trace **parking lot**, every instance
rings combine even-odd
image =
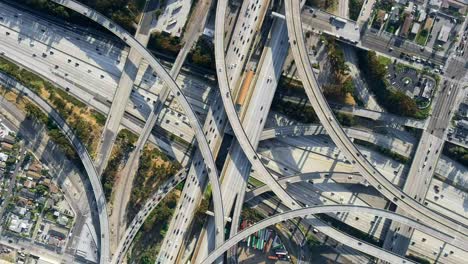
[[[451,28],[451,33],[456,32],[459,30],[459,25],[458,25],[451,19],[439,13],[438,15],[434,17],[434,23],[427,43],[426,46],[432,49],[444,52],[446,52],[449,48],[454,38],[450,37],[449,36],[449,40],[445,43],[437,40],[441,30],[444,26]],[[452,34],[449,35],[452,36]]]
[[[415,99],[421,99],[426,101],[430,101],[436,86],[436,81],[431,77],[426,75],[422,75],[419,71],[414,68],[408,67],[404,65],[397,63],[393,63],[388,66],[388,73],[387,77],[390,85],[393,89],[398,90],[404,92],[408,96]]]

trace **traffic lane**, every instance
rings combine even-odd
[[[155,18],[154,15],[159,6],[159,1],[157,0],[147,0],[146,2],[144,11],[142,19],[139,26],[139,30],[138,34],[147,35],[150,33],[151,27],[153,22]]]
[[[73,37],[72,32],[61,30],[55,27],[49,30],[43,32],[38,28],[47,29],[51,27],[51,26],[42,25],[38,26],[34,24],[30,27],[26,27],[19,23],[10,23],[4,22],[1,27],[8,29],[10,33],[14,33],[21,37],[23,41],[30,41],[32,45],[43,45],[52,50],[52,45],[56,46],[60,46],[69,51],[75,57],[83,59],[83,58],[92,59],[92,63],[94,67],[100,67],[108,69],[110,71],[116,71],[121,64],[122,63],[108,63],[108,60],[104,60],[100,58],[112,58],[114,62],[118,62],[123,54],[119,53],[115,55],[109,54],[109,51],[104,49],[100,44],[93,45],[80,39],[83,37]]]
[[[465,77],[468,69],[468,51],[465,56],[461,58],[457,57],[451,58],[447,66],[446,72],[448,77],[452,79],[461,80]]]
[[[361,40],[362,45],[367,48],[371,50],[375,50],[388,55],[396,57],[401,57],[402,53],[412,55],[416,55],[425,59],[433,61],[438,64],[442,65],[445,64],[446,58],[434,53],[431,53],[425,50],[421,52],[421,49],[415,48],[408,48],[406,43],[401,41],[394,38],[387,40],[383,39],[374,33],[371,32],[371,30],[367,30]],[[392,48],[392,50],[389,49]]]
[[[286,1],[286,16],[288,23],[288,33],[296,45],[292,50],[298,66],[299,71],[301,74],[307,94],[315,109],[321,110],[316,112],[323,124],[328,130],[335,143],[345,152],[347,156],[353,158],[352,162],[356,164],[356,166],[372,185],[379,187],[380,192],[390,199],[412,212],[412,214],[422,218],[429,223],[433,223],[445,228],[451,233],[462,237],[462,239],[466,237],[464,231],[465,227],[464,223],[454,226],[454,223],[448,219],[436,214],[424,207],[408,196],[396,187],[374,168],[366,158],[362,156],[354,145],[344,133],[341,127],[332,116],[334,116],[329,107],[313,76],[314,76],[309,60],[304,60],[307,56],[299,13],[300,11],[298,2],[293,3]],[[464,246],[463,242],[458,241],[460,246]]]
[[[443,88],[442,92],[438,95],[439,97],[434,107],[432,116],[428,128],[428,132],[442,139],[444,139],[448,125],[451,119],[449,118],[453,111],[452,110],[456,104],[458,98],[459,90],[459,86],[449,81]]]

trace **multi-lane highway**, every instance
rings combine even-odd
[[[0,38],[1,50],[6,57],[34,72],[44,77],[103,114],[108,114],[110,103],[123,67],[122,63],[115,64],[115,60],[126,57],[126,52],[119,46],[88,36],[79,35],[69,29],[59,27],[53,24],[48,27],[46,32],[30,32],[29,28],[41,28],[48,25],[46,21],[26,13],[21,14],[19,18],[15,18],[15,10],[8,6],[0,4],[3,8],[1,14],[4,20],[0,21],[0,34],[10,34],[6,37]],[[155,100],[157,91],[146,92],[147,84],[153,82],[151,72],[142,74],[141,70],[136,78],[141,88],[131,94],[131,102],[127,107],[125,117],[122,122],[123,126],[135,132],[139,132],[139,128],[150,111],[146,104]],[[189,93],[189,101],[202,116],[206,113],[207,105],[203,102],[210,103],[211,99],[209,95],[210,88],[194,76],[187,78],[186,73],[178,78],[178,84],[182,85],[184,93]],[[181,138],[191,142],[194,136],[184,116],[179,117],[179,113],[165,106],[159,126],[167,131],[172,131]],[[64,79],[53,72],[63,71],[68,75]],[[104,55],[110,49],[109,56],[99,55],[96,50],[97,46]],[[41,57],[43,53],[47,54],[46,58]],[[147,63],[142,63],[143,67],[147,67]],[[75,62],[80,65],[74,67]],[[22,40],[18,44],[18,38]],[[153,143],[155,138],[151,137]],[[80,37],[80,41],[75,39]],[[143,108],[138,107],[143,104]],[[101,74],[104,78],[100,79]]]
[[[346,135],[334,116],[323,95],[318,85],[307,55],[302,28],[299,3],[291,1],[286,1],[286,15],[288,27],[288,32],[292,46],[292,52],[302,81],[307,94],[322,124],[325,128],[334,142],[345,154],[351,161],[362,175],[368,180],[370,184],[376,187],[378,191],[394,203],[400,206],[412,215],[435,227],[439,228],[445,232],[452,235],[458,239],[457,244],[462,248],[468,238],[467,235],[468,226],[467,221],[461,222],[454,221],[434,212],[430,210],[395,186],[373,167],[371,163],[363,156]]]
[[[413,149],[413,144],[410,142],[406,142],[396,138],[370,131],[353,128],[344,128],[347,135],[351,138],[359,139],[390,150],[403,156],[409,157]],[[313,124],[309,125],[296,125],[277,127],[265,129],[260,136],[260,140],[265,140],[280,137],[303,136],[326,134],[325,129],[320,125]]]
[[[224,52],[224,28],[223,30],[226,7],[226,2],[218,2],[215,26],[215,52],[217,72],[224,105],[227,114],[235,135],[245,154],[249,160],[254,170],[261,176],[260,179],[271,188],[274,193],[278,196],[287,207],[295,209],[300,208],[300,206],[279,184],[264,166],[258,157],[255,151],[243,129],[234,107],[232,100],[232,96],[228,85]],[[309,218],[308,220],[322,232],[330,234],[333,229],[317,219]],[[345,236],[347,239],[355,242],[354,244],[350,242],[350,246],[359,250],[358,243],[352,238],[341,232],[338,236]]]
[[[162,111],[169,96],[169,89],[158,81],[154,84],[160,92],[152,110],[149,115],[141,133],[137,141],[136,146],[123,170],[123,174],[127,176],[124,183],[121,185],[122,191],[118,190],[116,199],[118,206],[115,211],[116,223],[116,231],[115,235],[118,242],[121,234],[119,229],[125,225],[125,212],[131,194],[132,184],[138,168],[140,154],[144,146],[148,140],[155,125],[164,112]],[[179,53],[171,69],[170,74],[172,78],[177,79],[183,64],[185,61],[189,51],[193,45],[198,35],[203,24],[199,24],[198,26],[192,27],[190,32],[187,32],[188,38],[182,49]],[[139,33],[140,27],[137,31],[137,39],[144,44],[148,42],[148,24],[144,26],[146,34]],[[141,21],[140,25],[145,21],[149,19],[144,17],[152,16],[153,12],[145,12],[144,16]],[[202,23],[205,20],[208,12],[207,12],[200,18]],[[129,56],[131,57],[133,49],[132,49]],[[140,40],[144,38],[144,42]]]
[[[175,218],[171,223],[169,230],[169,235],[164,240],[162,248],[158,258],[158,262],[168,262],[170,261],[177,262],[177,258],[184,258],[183,245],[179,247],[189,224],[185,219],[191,219],[193,213],[196,205],[201,197],[200,189],[195,186],[187,186],[187,193],[191,193],[191,199],[181,201],[181,207],[185,203],[185,210],[181,210],[182,217]],[[224,122],[225,118],[225,113],[222,104],[221,95],[217,93],[217,102],[210,110],[209,115],[205,122],[206,131],[206,135],[211,143],[213,144],[213,148],[216,152],[220,145],[226,122]],[[251,24],[257,20],[253,16],[249,16],[250,21],[244,21],[242,27],[240,25],[234,30],[234,34],[240,34],[239,30],[242,28],[247,34],[242,34],[245,39],[236,45],[229,46],[228,52],[237,56],[231,56],[231,70],[238,73],[247,59],[246,54],[241,55],[241,52],[248,53],[249,44],[254,40],[247,35],[252,35],[255,26]],[[227,195],[223,199],[223,207],[225,202],[231,200],[231,196],[236,192],[227,192],[221,191]],[[213,222],[209,222],[211,225],[207,233],[214,234]],[[238,82],[238,78],[231,78],[230,82],[233,86]],[[246,9],[249,5],[248,2],[244,3],[242,12],[247,12]],[[196,194],[189,189],[197,189]],[[199,172],[196,175],[202,176],[203,173]],[[247,29],[252,29],[249,34]],[[224,181],[222,187],[226,186]],[[174,232],[180,230],[183,232]],[[190,208],[188,211],[187,206]]]
[[[128,56],[126,59],[124,67],[115,93],[112,102],[101,137],[101,142],[97,157],[97,167],[99,175],[101,175],[106,166],[112,150],[113,144],[117,136],[121,121],[124,115],[127,102],[130,97],[142,58],[140,54],[134,49],[130,49]],[[156,1],[150,0],[145,3],[143,14],[140,19],[135,35],[135,37],[142,45],[146,46],[149,40],[149,26],[154,11],[149,8],[155,5]]]
[[[407,194],[420,202],[425,202],[437,164],[441,155],[450,123],[455,112],[464,96],[465,91],[462,83],[466,73],[465,63],[461,63],[460,58],[452,55],[447,62],[446,69],[446,76],[442,76],[439,85],[439,90],[434,97],[433,102],[434,107],[429,118],[428,126],[423,132],[412,162],[403,190]],[[402,228],[400,224],[396,223],[392,225],[385,241],[385,247],[399,254],[405,254],[408,248],[413,231]],[[466,218],[460,218],[455,215],[451,217],[463,222]],[[404,209],[398,208],[397,213],[404,213]],[[468,53],[465,58],[468,59]]]
[[[200,123],[187,99],[182,93],[179,87],[158,61],[134,38],[126,31],[106,18],[98,12],[75,1],[69,0],[55,0],[53,1],[80,13],[95,21],[123,40],[126,44],[135,49],[147,60],[149,64],[179,101],[180,105],[186,114],[191,126],[196,132],[196,136],[199,148],[206,164],[206,168],[212,188],[213,201],[215,213],[215,219],[217,231],[215,236],[216,244],[221,244],[224,240],[224,232],[222,232],[224,224],[224,211],[222,205],[222,201],[217,170],[215,164],[213,156],[203,131]]]
[[[180,183],[186,179],[187,175],[187,168],[183,168],[172,177],[164,182],[153,194],[148,200],[145,204],[136,215],[126,230],[114,254],[112,259],[111,264],[121,264],[127,252],[131,245],[131,243],[151,212],[165,197],[168,193]]]
[[[154,15],[149,11],[142,16],[136,38],[97,12],[72,0],[53,0],[88,17],[106,28],[130,46],[130,54],[104,41],[97,40],[90,45],[85,34],[61,35],[34,22],[31,18],[6,11],[8,18],[0,23],[0,31],[8,36],[0,40],[9,57],[16,57],[30,68],[27,57],[33,57],[34,65],[45,65],[34,71],[45,77],[50,76],[54,83],[104,113],[109,113],[99,156],[101,165],[105,164],[120,124],[140,133],[136,148],[123,172],[127,177],[123,189],[129,192],[141,149],[150,137],[156,123],[191,143],[194,137],[199,146],[191,160],[190,169],[181,171],[157,190],[128,227],[111,262],[121,264],[133,239],[151,211],[175,185],[186,179],[185,187],[157,259],[158,263],[186,262],[192,254],[194,240],[188,236],[190,223],[203,196],[207,174],[210,181],[214,208],[214,220],[210,217],[199,237],[193,256],[195,262],[220,260],[221,254],[244,237],[244,231],[238,234],[239,218],[245,199],[271,190],[277,197],[275,201],[285,210],[293,210],[264,221],[260,225],[312,213],[326,213],[346,223],[350,219],[342,219],[335,214],[339,210],[353,214],[368,212],[392,220],[392,226],[400,226],[399,221],[411,225],[410,229],[398,233],[409,238],[416,227],[433,237],[463,250],[468,251],[468,222],[465,217],[448,211],[430,198],[425,202],[429,187],[441,184],[439,179],[431,182],[444,142],[448,123],[463,92],[464,58],[451,56],[446,71],[450,76],[442,78],[443,87],[434,103],[434,110],[427,122],[396,117],[383,113],[376,103],[370,106],[374,109],[344,108],[338,110],[373,119],[424,129],[405,187],[401,191],[374,162],[374,158],[369,152],[356,147],[347,135],[383,146],[409,158],[415,143],[406,144],[390,137],[352,128],[343,129],[333,114],[318,85],[310,64],[302,30],[301,8],[297,1],[289,0],[285,2],[286,16],[275,15],[267,20],[273,22],[271,28],[261,26],[265,16],[269,11],[269,2],[244,1],[232,34],[225,34],[226,0],[218,2],[215,21],[215,60],[220,92],[208,99],[188,88],[180,89],[175,80],[190,49],[200,33],[208,14],[195,20],[200,22],[187,36],[187,41],[176,60],[170,73],[149,53],[138,38],[143,27],[147,34]],[[398,206],[397,213],[406,212],[405,216],[372,208],[356,206],[369,204],[361,198],[353,199],[345,187],[330,183],[312,185],[302,180],[328,181],[330,174],[319,171],[282,178],[271,171],[271,163],[281,164],[269,159],[268,170],[256,150],[259,141],[265,138],[321,133],[325,130],[336,146],[328,155],[339,150],[343,159],[351,164],[344,171],[355,167],[357,173],[338,172],[331,175],[349,183],[369,183],[388,200]],[[308,98],[323,126],[292,126],[272,129],[262,132],[282,69],[289,45]],[[390,246],[393,253],[365,243],[331,227],[313,216],[307,216],[305,221],[324,234],[362,252],[391,262],[411,263],[398,255],[405,255],[407,244],[396,242],[399,238],[394,236],[386,243],[398,244],[402,251]],[[109,230],[104,198],[98,177],[100,169],[96,170],[89,155],[80,153],[84,148],[74,144],[86,167],[89,161],[89,174],[98,206],[100,226],[99,231],[100,263],[110,262]],[[357,24],[350,21],[343,27],[338,26],[333,16],[323,11],[308,9],[302,16],[314,30],[324,31],[339,38],[359,39],[360,17]],[[214,161],[223,141],[226,116],[230,124],[234,138],[231,144],[220,178]],[[355,227],[366,232],[370,227],[374,236],[380,237],[389,223],[377,225],[361,222]],[[247,180],[252,171],[265,185],[246,194]],[[342,203],[341,196],[349,198],[350,206],[300,208],[323,202]],[[29,96],[47,112],[60,118],[50,107],[32,92]],[[120,195],[116,217],[122,220],[126,202],[125,195]],[[306,144],[307,138],[288,138],[279,140],[293,146]],[[228,212],[232,212],[230,239],[224,244],[225,222],[230,220]],[[241,81],[247,82],[249,69],[255,74],[246,92],[241,90]],[[369,99],[355,69],[353,76],[363,97]],[[348,1],[344,0],[340,2],[339,16],[347,17]],[[105,88],[92,91],[86,79]],[[34,27],[47,35],[40,37],[32,31]],[[64,51],[63,46],[70,46],[74,56]],[[364,4],[361,15],[372,12],[365,9],[370,0]],[[203,120],[206,114],[205,123],[202,129],[199,118]],[[143,89],[132,93],[132,86]],[[313,150],[324,154],[328,150]],[[447,199],[459,199],[448,194]],[[247,229],[246,234],[259,229]],[[420,231],[414,231],[414,236],[420,236]],[[32,27],[21,27],[25,22]],[[72,142],[77,139],[67,134]],[[143,57],[147,62],[140,64]],[[236,100],[245,97],[241,103]],[[353,60],[348,52],[347,58]]]
[[[270,32],[269,39],[264,50],[257,66],[255,76],[247,88],[249,92],[245,100],[240,109],[240,113],[244,128],[252,143],[256,147],[259,141],[258,139],[261,131],[266,122],[267,117],[288,49],[286,33],[286,28],[283,20],[274,19]],[[222,174],[223,180],[221,189],[225,194],[223,203],[228,212],[234,206],[230,236],[237,232],[238,222],[242,208],[244,195],[247,181],[250,174],[250,165],[248,160],[245,156],[240,145],[236,142],[231,145],[230,152],[226,160]],[[244,37],[254,38],[257,34],[256,25],[253,24],[246,28],[244,26],[244,33],[251,34]],[[207,241],[213,238],[205,238],[199,245],[205,252],[198,252],[198,258],[202,258],[207,252]],[[261,15],[262,11],[261,6],[255,6],[249,12],[247,18],[256,15]],[[245,24],[240,17],[238,24],[240,29],[240,23]],[[262,18],[258,18],[256,23],[261,23]],[[231,45],[229,49],[235,49],[236,45]],[[244,5],[251,6],[249,2],[245,2]],[[253,27],[255,31],[250,31],[249,27]],[[237,25],[234,32],[238,32]],[[226,56],[227,61],[230,58]],[[236,90],[235,87],[230,89]]]
[[[401,222],[413,229],[417,229],[449,243],[453,240],[453,238],[431,227],[410,218],[385,210],[368,207],[348,205],[330,205],[326,206],[317,206],[293,210],[270,217],[257,223],[256,224],[245,229],[226,241],[223,245],[215,250],[201,263],[206,264],[211,263],[231,247],[255,232],[277,223],[297,217],[308,217],[311,215],[321,213],[350,212],[365,214],[370,214],[389,219],[393,221]],[[385,251],[375,247],[369,247],[367,243],[359,241],[358,243],[358,247],[365,248],[366,252],[371,255],[378,255],[379,259],[393,263],[416,263],[412,261],[399,256],[387,251]],[[353,241],[347,241],[346,237],[330,236],[343,243],[348,245],[353,243]]]
[[[82,163],[88,176],[92,189],[96,204],[99,221],[99,246],[100,263],[107,263],[109,260],[109,234],[110,234],[106,204],[106,200],[98,174],[93,162],[85,146],[81,142],[68,125],[62,118],[59,113],[54,110],[52,106],[51,106],[39,96],[34,93],[33,91],[14,80],[3,74],[0,76],[3,84],[16,89],[21,93],[25,94],[45,112],[51,117],[72,144]]]
[[[355,184],[360,183],[364,180],[361,176],[355,173],[347,172],[337,172],[313,172],[283,177],[278,181],[281,185],[292,184],[297,182],[306,181],[312,181],[314,184],[322,182],[325,180],[337,180],[341,182],[345,181],[347,183],[353,183]],[[246,193],[244,201],[247,202],[251,199],[264,193],[270,190],[267,185],[263,185],[252,190]]]

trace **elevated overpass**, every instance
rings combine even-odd
[[[379,134],[374,132],[352,128],[344,128],[347,135],[352,138],[368,142],[388,149],[405,157],[409,157],[413,148],[413,143],[407,143],[401,140],[390,137],[383,134]],[[260,136],[260,140],[265,140],[280,137],[296,136],[327,135],[327,133],[323,126],[316,124],[310,124],[308,125],[299,125],[283,126],[265,129]]]
[[[227,1],[223,0],[218,2],[215,26],[215,47],[216,69],[224,106],[229,120],[235,135],[242,149],[256,172],[261,175],[260,179],[271,188],[271,189],[288,208],[297,209],[301,207],[281,186],[277,181],[264,166],[261,161],[250,142],[241,124],[238,116],[233,104],[232,98],[227,79],[224,51],[224,22]],[[335,237],[343,237],[342,241],[354,241],[356,245],[351,245],[352,248],[359,249],[357,240],[342,232],[335,230],[315,217],[311,217],[306,220],[320,231]],[[217,255],[205,263],[211,263],[221,255]],[[380,256],[376,252],[376,257]],[[332,232],[338,232],[333,235]]]
[[[172,177],[164,182],[153,194],[151,198],[149,198],[145,204],[136,215],[128,227],[115,252],[112,259],[111,264],[119,264],[123,262],[123,259],[131,245],[131,244],[139,230],[146,220],[149,215],[166,196],[169,193],[180,183],[186,179],[188,168],[183,168]]]
[[[73,130],[60,115],[57,111],[38,95],[12,78],[3,73],[0,73],[0,82],[6,86],[11,87],[28,97],[32,101],[50,116],[71,143],[79,157],[83,165],[88,176],[96,203],[99,222],[99,240],[100,248],[99,255],[101,261],[106,261],[100,263],[107,263],[109,256],[109,224],[106,204],[106,200],[102,186],[94,163],[86,148],[74,133]]]
[[[408,217],[403,216],[390,211],[368,207],[351,205],[329,205],[325,206],[317,206],[288,211],[265,219],[252,226],[245,229],[226,241],[223,245],[212,252],[201,264],[207,264],[211,263],[218,258],[231,247],[255,232],[280,222],[298,217],[309,217],[314,214],[342,212],[347,212],[371,214],[376,216],[385,218],[399,222],[413,229],[416,229],[436,238],[449,243],[453,242],[454,238]],[[346,245],[357,249],[367,254],[374,256],[382,260],[392,263],[416,263],[412,261],[388,251],[379,248],[362,241],[355,239],[351,240],[334,233],[335,229],[331,230],[332,231],[324,234]]]
[[[186,114],[192,128],[194,129],[200,151],[206,164],[206,169],[212,186],[212,190],[214,209],[216,227],[218,231],[215,237],[216,245],[220,245],[224,240],[224,232],[220,231],[224,229],[224,212],[222,204],[222,198],[220,190],[218,175],[213,156],[203,132],[202,127],[186,97],[182,93],[180,89],[173,79],[151,53],[129,33],[119,26],[114,23],[98,12],[80,3],[73,0],[53,0],[54,2],[73,10],[87,17],[96,22],[124,41],[128,45],[133,49],[137,50],[147,62],[175,96],[179,102],[181,107]],[[110,260],[104,257],[99,263],[106,263]]]
[[[302,28],[301,15],[301,8],[298,1],[288,0],[285,3],[288,32],[292,48],[292,52],[302,81],[308,97],[319,119],[336,145],[344,152],[346,156],[366,180],[388,199],[420,220],[451,235],[457,239],[453,241],[457,247],[466,250],[468,247],[468,225],[467,220],[461,223],[448,218],[429,209],[406,194],[402,190],[395,186],[378,171],[372,165],[360,152],[347,136],[334,116],[319,87],[311,66],[306,50]]]
[[[362,182],[363,178],[359,174],[348,172],[309,172],[311,173],[306,173],[294,175],[289,176],[281,178],[278,182],[283,186],[287,184],[290,184],[305,181],[315,181],[316,180],[323,181],[327,179],[334,180],[345,181],[349,183],[357,184]],[[264,185],[253,189],[245,194],[245,202],[246,202],[270,190],[269,185]]]

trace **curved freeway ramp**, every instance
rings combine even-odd
[[[226,241],[223,245],[214,250],[201,264],[209,264],[219,257],[230,248],[253,233],[282,221],[289,220],[298,217],[308,217],[313,214],[344,212],[363,213],[385,218],[398,222],[410,227],[418,230],[446,242],[454,240],[453,238],[441,232],[410,218],[400,215],[390,211],[368,207],[349,205],[328,205],[324,206],[317,206],[288,211],[265,219],[246,229],[245,229]],[[375,256],[380,259],[392,263],[416,263],[411,261],[393,253],[359,240],[355,241],[347,239],[345,236],[341,237],[324,233],[339,242],[356,249],[364,253]]]
[[[296,63],[299,74],[309,99],[322,124],[338,148],[344,152],[347,157],[366,180],[388,199],[413,216],[433,227],[442,230],[456,238],[453,245],[464,250],[468,250],[468,220],[461,223],[433,211],[429,209],[409,196],[400,189],[395,186],[378,171],[372,165],[360,152],[347,136],[333,114],[319,87],[311,66],[306,50],[302,28],[301,17],[301,9],[299,1],[287,0],[285,2],[288,33],[291,45],[293,56]]]
[[[115,252],[111,262],[113,264],[119,264],[121,263],[137,233],[146,220],[149,215],[166,196],[169,193],[181,182],[186,179],[188,168],[183,168],[172,177],[159,187],[158,189],[140,210],[136,215],[128,227]]]
[[[109,226],[105,195],[94,164],[85,146],[81,142],[58,112],[38,95],[28,88],[22,85],[14,79],[1,73],[0,79],[8,85],[25,94],[46,113],[51,117],[72,144],[80,159],[81,160],[87,174],[91,185],[96,202],[98,213],[100,237],[99,235],[100,249],[99,253],[100,259],[100,263],[107,263],[109,258]]]
[[[119,26],[114,23],[98,12],[74,0],[52,0],[63,6],[73,10],[83,15],[96,22],[124,41],[128,45],[133,49],[137,50],[166,85],[175,96],[183,110],[184,110],[192,128],[194,129],[199,149],[203,157],[205,163],[212,189],[216,230],[217,230],[215,235],[216,245],[222,244],[224,240],[224,213],[218,175],[213,156],[206,139],[201,125],[192,108],[174,80],[169,74],[150,52],[129,33]],[[100,263],[106,263],[110,260],[102,259]]]
[[[409,157],[413,148],[413,144],[381,134],[364,130],[353,128],[344,128],[347,135],[353,138],[368,142],[388,149],[405,157]],[[260,136],[260,140],[265,140],[278,137],[299,136],[308,136],[324,134],[324,135],[328,135],[325,129],[320,124],[310,124],[308,125],[299,125],[283,126],[265,129]]]
[[[288,183],[295,183],[305,181],[310,181],[319,180],[323,181],[327,179],[333,180],[346,181],[346,183],[350,183],[355,184],[361,183],[363,179],[359,174],[346,172],[311,172],[307,173],[299,174],[281,178],[278,182],[282,186]],[[270,190],[269,185],[264,185],[253,189],[245,194],[245,202],[246,202]]]
[[[293,209],[300,209],[301,207],[281,186],[277,181],[264,166],[250,142],[242,126],[233,104],[231,92],[228,82],[225,60],[224,47],[224,29],[227,0],[222,0],[218,2],[215,23],[215,48],[216,70],[220,89],[225,110],[234,133],[241,147],[253,168],[261,177],[262,181],[271,188],[271,189],[286,206]],[[346,234],[331,227],[322,221],[312,216],[307,219],[307,222],[315,227],[320,231],[329,236],[342,241],[347,241],[346,244],[355,249],[361,249],[358,245],[363,243],[358,240]],[[379,251],[373,256],[380,257],[381,252]],[[204,263],[210,263],[217,258],[214,258],[210,261]],[[374,248],[372,246],[368,248]]]

